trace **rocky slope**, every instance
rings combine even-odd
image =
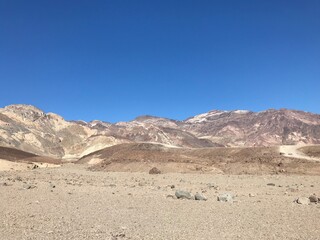
[[[97,120],[92,122],[76,121],[67,121],[57,114],[44,112],[34,106],[18,104],[20,105],[11,105],[0,109],[0,146],[15,148],[40,155],[44,155],[58,158],[75,159],[104,148],[122,143],[144,142],[153,143],[159,143],[169,147],[181,147],[194,148],[224,146],[267,146],[287,144],[320,144],[320,115],[299,111],[282,109],[278,110],[269,110],[261,112],[254,112],[241,110],[233,111],[212,111],[189,118],[183,121],[179,121],[151,116],[142,116],[128,122],[121,122],[114,124]]]
[[[99,130],[92,128],[86,124],[82,124],[75,122],[69,122],[65,120],[60,116],[52,113],[46,113],[35,107],[27,105],[10,105],[0,110],[0,146],[10,147],[37,154],[61,158],[76,158],[84,154],[104,148],[118,143],[118,141],[111,136],[99,135]]]
[[[214,111],[196,116],[185,121],[186,125],[182,126],[186,130],[192,132],[198,137],[213,140],[228,146],[262,146],[279,145],[302,144],[320,144],[320,115],[299,111],[283,109],[277,110],[271,109],[266,111],[256,113],[242,110],[225,112],[219,111]]]

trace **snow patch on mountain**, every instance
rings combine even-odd
[[[246,114],[251,112],[248,110],[236,110],[234,111],[233,112],[233,113],[240,114]]]

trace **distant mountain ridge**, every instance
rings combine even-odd
[[[272,109],[260,112],[254,112],[245,110],[225,111],[214,110],[191,117],[183,121],[175,120],[153,116],[145,115],[128,122],[119,122],[114,124],[97,120],[89,122],[81,121],[67,121],[57,114],[45,112],[31,105],[17,104],[0,108],[0,146],[14,148],[37,154],[68,159],[75,159],[104,148],[122,143],[131,143],[138,142],[159,143],[171,147],[180,147],[195,148],[225,146],[267,146],[291,144],[320,144],[320,115],[302,111],[283,109],[278,110]]]

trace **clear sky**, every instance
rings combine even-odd
[[[97,119],[114,122],[131,120],[139,115],[149,114],[177,119],[184,119],[190,116],[215,109],[223,110],[246,109],[257,111],[273,108],[290,108],[320,113],[320,0],[314,0],[219,0],[111,0],[37,0],[0,0],[0,107],[11,104],[22,103],[35,105],[47,112],[55,112],[68,119],[77,119],[90,120]]]

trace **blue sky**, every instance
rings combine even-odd
[[[99,119],[113,122],[130,120],[139,115],[149,114],[176,119],[184,119],[190,116],[214,109],[226,110],[243,109],[258,111],[270,108],[290,108],[320,113],[320,0],[267,0],[222,0],[218,1],[210,0],[113,0],[98,0],[92,1],[70,0],[66,1],[32,0],[0,0],[0,80],[1,84],[0,107],[11,104],[22,103],[35,105],[47,112],[55,112],[68,119],[79,119],[88,120]]]

